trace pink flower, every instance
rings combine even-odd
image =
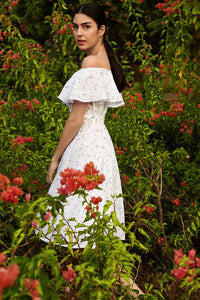
[[[91,215],[95,220],[96,216],[95,212],[92,212]]]
[[[92,209],[91,208],[88,204],[86,207],[87,212],[88,212]]]
[[[93,197],[92,196],[91,201],[94,205],[98,205],[102,200],[102,198],[100,197]]]
[[[195,259],[196,259],[197,268],[198,266],[200,269],[200,258],[196,257]]]
[[[77,276],[72,267],[71,267],[67,270],[62,271],[62,274],[65,279],[69,282],[72,282],[75,277]]]
[[[176,206],[178,206],[180,205],[179,199],[177,198],[172,201]]]
[[[52,214],[50,211],[45,215],[44,216],[44,220],[47,221],[51,218]]]
[[[179,250],[175,250],[174,248],[174,259],[175,263],[179,265],[180,264],[180,260],[182,259],[184,255],[181,248]]]
[[[186,268],[180,267],[175,269],[172,271],[172,273],[174,276],[175,277],[180,280],[184,278],[187,273],[188,275],[188,270]]]
[[[7,258],[8,257],[4,254],[0,252],[0,264],[2,264]]]
[[[0,268],[0,300],[4,288],[7,288],[13,285],[14,285],[15,281],[17,278],[20,272],[20,270],[18,264],[15,263],[15,264],[9,266],[7,269],[3,267]]]
[[[37,287],[39,284],[39,280],[37,279],[33,280],[33,279],[26,278],[24,281],[24,285],[29,291],[31,295],[33,300],[38,299],[39,291],[38,292]],[[40,297],[39,299],[41,299]]]
[[[38,223],[35,219],[32,224],[32,225],[36,230],[38,226]]]
[[[195,260],[196,250],[195,249],[191,249],[188,254],[188,258],[189,258],[186,263],[187,263],[187,264],[190,268],[194,268],[195,266]]]
[[[195,259],[196,251],[195,249],[191,249],[188,253],[188,257],[192,260],[194,260]]]
[[[145,209],[147,213],[150,213],[150,211],[154,211],[155,209],[154,208],[149,206],[145,206]]]
[[[29,202],[31,198],[31,194],[30,193],[26,193],[25,197],[26,201],[28,201]]]

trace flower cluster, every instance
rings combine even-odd
[[[11,186],[10,184],[10,180],[5,176],[2,174],[0,174],[0,193],[2,201],[9,202],[15,204],[17,204],[19,195],[20,197],[24,193],[21,188],[20,188],[17,186],[23,184],[23,179],[21,178],[14,178],[13,180],[13,184],[14,182],[15,186]],[[2,189],[2,193],[1,191]]]
[[[130,107],[132,107],[133,110],[137,109],[136,108],[136,103],[143,101],[143,97],[141,93],[134,93],[134,95],[130,95],[130,97],[128,93],[127,96],[129,96],[129,98],[128,103]]]
[[[125,183],[125,182],[129,181],[129,177],[124,174],[123,177],[123,178],[122,182]]]
[[[33,137],[27,137],[23,138],[20,134],[14,141],[13,139],[13,144],[16,144],[21,145],[25,143],[26,142],[33,142]]]
[[[39,292],[37,288],[37,287],[39,284],[39,280],[35,279],[37,280],[31,280],[33,279],[26,278],[24,282],[24,285],[28,290],[31,295],[32,299],[34,300],[38,299],[36,300],[40,300],[42,299],[37,296],[39,296]]]
[[[158,243],[163,245],[166,246],[166,243],[163,237],[159,238],[158,239]]]
[[[64,195],[71,195],[73,191],[74,192],[81,188],[81,189],[85,189],[88,191],[94,189],[105,180],[105,176],[103,174],[99,174],[99,172],[94,166],[94,162],[90,162],[84,166],[84,171],[71,169],[69,168],[66,169],[62,172],[60,172],[61,180],[60,179],[61,186],[58,190],[59,194]]]
[[[5,62],[2,66],[2,67],[5,71],[9,69],[11,69],[15,67],[15,60],[18,60],[20,58],[20,54],[19,52],[17,53],[12,53],[12,50],[8,50],[5,56]],[[5,32],[5,35],[3,32],[3,36],[5,36],[7,34],[8,36],[8,33]]]
[[[4,190],[6,187],[6,186],[10,184],[10,181],[8,177],[0,173],[0,190]]]
[[[172,201],[176,206],[180,206],[180,202],[178,198],[177,198]]]
[[[19,177],[18,173],[19,174],[25,174],[26,171],[29,167],[25,164],[20,164],[20,166],[16,167],[15,171],[12,172],[12,177]]]
[[[184,119],[182,123],[181,124],[180,132],[182,133],[185,132],[189,134],[192,134],[193,132],[193,128],[192,124],[193,126],[195,122],[194,121],[194,120],[187,121],[187,119]]]
[[[172,272],[173,275],[179,280],[180,280],[186,277],[186,278],[190,283],[197,275],[198,269],[196,268],[200,268],[200,258],[194,256],[196,255],[196,249],[192,249],[188,252],[188,256],[184,255],[181,248],[178,250],[174,250],[174,261],[179,267],[174,269]]]
[[[15,1],[11,1],[10,5],[8,7],[9,10],[11,11],[15,5],[16,6],[18,3],[18,1],[17,0]]]
[[[14,285],[15,282],[20,272],[20,270],[18,264],[14,263],[16,264],[10,265],[6,268],[4,267],[0,267],[0,299],[2,299],[2,295],[4,288],[7,288],[13,285]],[[1,264],[8,258],[3,253],[0,253],[0,264]]]
[[[149,206],[145,206],[145,209],[147,213],[151,213],[150,212],[155,210],[153,207]]]
[[[98,203],[99,204],[101,201],[102,203],[102,198],[100,197],[91,197],[91,203],[89,203],[86,207],[87,212],[91,212],[90,213],[93,218],[96,218],[96,214],[94,208],[92,208],[92,204],[97,206],[95,208],[97,212],[99,209]]]
[[[123,154],[125,150],[126,152],[128,149],[124,147],[123,146],[123,150],[121,147],[115,146],[116,154]]]
[[[76,276],[77,276],[72,267],[71,267],[67,270],[63,270],[62,273],[63,276],[69,283],[73,281]]]
[[[177,14],[179,13],[179,11],[178,7],[181,3],[181,1],[175,1],[171,3],[171,0],[165,0],[165,3],[159,3],[155,5],[155,7],[162,11],[166,13],[167,16],[170,16],[172,13]]]
[[[144,69],[139,69],[139,72],[143,73],[148,76],[149,76],[149,75],[151,71],[151,69],[146,67],[142,68]]]
[[[46,93],[47,85],[40,83],[39,84],[35,86],[35,90],[38,91],[38,90],[42,90],[42,93]]]
[[[66,23],[68,23],[69,22],[69,18],[67,16],[66,19],[63,15],[63,12],[59,13],[55,11],[53,14],[52,21],[52,22],[57,34],[60,35],[65,34],[69,27],[68,27]],[[67,22],[65,23],[63,22]],[[71,32],[71,29],[70,30]]]
[[[14,109],[21,109],[19,110],[26,109],[31,109],[29,110],[34,111],[33,103],[34,104],[38,105],[41,103],[36,99],[31,99],[31,101],[28,101],[24,99],[19,100],[21,101],[18,100],[13,106]]]

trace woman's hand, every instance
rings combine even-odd
[[[56,160],[52,160],[47,172],[46,181],[47,183],[51,184],[53,180],[53,178],[52,180],[54,172],[56,172],[56,171],[58,167],[58,163],[60,163]]]

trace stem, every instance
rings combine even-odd
[[[186,241],[187,241],[187,239],[186,235],[184,222],[181,214],[180,213],[181,224],[182,222],[184,236]]]
[[[167,248],[168,246],[167,239],[165,233],[164,227],[163,224],[163,213],[161,200],[162,190],[163,185],[162,170],[162,163],[160,160],[160,168],[159,172],[160,178],[160,187],[158,197],[158,202],[160,217],[160,222],[161,228],[164,238]]]

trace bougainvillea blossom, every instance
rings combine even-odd
[[[38,292],[37,287],[39,284],[39,280],[37,279],[33,280],[33,279],[26,278],[24,282],[24,285],[28,290],[31,295],[32,299],[35,300],[38,295],[39,295],[39,290]]]
[[[86,164],[84,168],[84,171],[71,169],[69,168],[66,169],[62,172],[60,172],[61,180],[60,179],[61,186],[58,190],[59,194],[64,195],[71,195],[73,191],[74,192],[81,188],[86,190],[89,191],[96,188],[98,186],[104,181],[105,181],[105,177],[103,174],[99,174],[99,172],[94,166],[94,162],[89,162],[91,163]]]
[[[62,273],[63,277],[69,282],[72,282],[77,275],[76,274],[74,271],[75,270],[71,267],[67,270],[63,270]]]
[[[13,286],[20,272],[20,270],[18,264],[14,263],[16,264],[10,265],[9,264],[8,268],[2,267],[0,269],[0,300],[2,297],[3,289],[6,288]]]

